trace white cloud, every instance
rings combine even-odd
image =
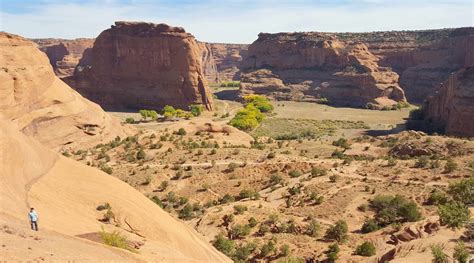
[[[1,12],[0,29],[32,38],[49,37],[73,38],[80,37],[94,37],[118,20],[133,20],[155,22],[163,22],[183,27],[189,32],[193,33],[199,40],[217,42],[249,43],[256,39],[258,32],[304,31],[350,31],[403,30],[473,26],[473,5],[471,1],[410,1],[366,0],[344,1],[340,5],[329,1],[312,1],[304,0],[291,2],[282,0],[274,1],[267,0],[259,1],[240,0],[224,1],[213,0],[205,2],[195,3],[188,1],[181,5],[174,5],[167,3],[135,0],[133,4],[128,5],[112,0],[101,1],[79,4],[65,4],[57,1],[34,7],[33,12],[21,13],[11,13]]]

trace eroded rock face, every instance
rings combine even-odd
[[[470,137],[474,136],[474,124],[472,120],[474,113],[474,65],[460,70],[450,75],[447,81],[442,84],[438,92],[427,100],[423,106],[423,112],[426,121],[432,125],[439,127],[443,127],[446,134],[460,136]]]
[[[126,136],[126,129],[121,126],[119,121],[107,114],[97,105],[85,99],[69,87],[55,75],[46,55],[38,49],[34,43],[18,36],[2,32],[0,36],[0,113],[5,119],[13,121],[25,134],[33,137],[47,146],[55,149],[77,145],[89,147],[101,142],[107,142],[118,136]]]
[[[365,44],[357,42],[342,41],[332,34],[312,33],[291,33],[265,34],[261,33],[256,41],[250,45],[242,65],[242,70],[246,73],[242,74],[241,90],[242,94],[256,93],[270,95],[277,99],[310,100],[322,98],[327,98],[332,105],[363,107],[368,103],[386,106],[395,104],[399,101],[405,101],[404,91],[398,86],[398,74],[385,67],[379,66],[377,57],[371,53]],[[275,79],[280,79],[284,85],[275,85]],[[271,83],[271,88],[263,88],[265,82]],[[278,91],[267,93],[268,89],[273,91],[276,87]]]
[[[32,41],[38,44],[40,50],[46,53],[57,76],[61,78],[71,76],[74,74],[76,66],[89,63],[87,56],[83,58],[83,54],[88,54],[94,43],[94,39],[79,38],[81,39],[68,40],[64,39],[33,39]]]
[[[209,83],[216,83],[226,81],[240,80],[240,64],[242,60],[242,55],[248,49],[248,45],[244,44],[232,44],[216,43],[198,42],[202,51],[202,61],[203,71]]]
[[[465,28],[432,30],[412,31],[396,32],[398,31],[384,32],[360,33],[341,33],[337,36],[352,40],[361,41],[366,44],[371,52],[380,58],[379,64],[383,66],[390,67],[400,75],[399,84],[405,92],[408,101],[414,103],[421,103],[438,89],[440,83],[445,81],[451,73],[463,68],[466,60],[472,59],[472,52],[469,51],[469,47],[474,45],[474,28]]]
[[[104,31],[97,37],[91,52],[91,61],[89,66],[77,69],[74,77],[65,79],[69,84],[86,97],[109,109],[158,109],[166,105],[171,105],[178,108],[187,109],[192,104],[203,104],[209,110],[213,110],[213,103],[211,94],[201,66],[201,51],[193,36],[182,28],[169,26],[164,24],[156,24],[141,22],[116,22],[114,26]]]

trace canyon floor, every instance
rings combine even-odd
[[[453,230],[435,223],[438,217],[436,206],[428,202],[431,193],[436,190],[446,191],[451,183],[468,178],[474,174],[474,141],[442,136],[431,136],[420,132],[404,131],[410,108],[392,111],[381,111],[333,107],[305,102],[273,102],[275,109],[256,129],[248,134],[225,125],[242,105],[238,102],[216,99],[216,112],[187,120],[158,122],[154,121],[139,121],[134,125],[140,132],[136,135],[116,140],[90,148],[63,153],[71,158],[101,169],[134,187],[174,216],[183,220],[216,245],[219,238],[229,247],[228,255],[238,262],[254,261],[261,262],[295,262],[299,259],[313,258],[322,261],[326,259],[328,246],[335,242],[324,234],[341,219],[347,221],[348,237],[340,246],[339,261],[344,262],[380,262],[387,259],[396,262],[431,262],[431,246],[440,245],[450,255],[457,240],[463,235],[464,229]],[[375,212],[370,209],[370,200],[379,195],[400,195],[416,203],[422,215],[420,220],[393,224],[369,233],[362,233],[361,229],[365,221],[375,217]],[[371,257],[356,256],[353,251],[364,241],[371,241],[376,247],[376,255]],[[138,113],[111,112],[124,121],[130,117],[140,120]],[[447,161],[457,164],[454,170],[446,172]],[[467,244],[470,251],[474,248],[472,244]],[[259,139],[252,143],[252,136]]]

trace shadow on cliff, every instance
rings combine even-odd
[[[226,89],[224,90],[218,91],[213,94],[219,99],[222,100],[230,100],[235,101],[239,100],[239,90],[237,89]]]

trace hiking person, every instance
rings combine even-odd
[[[38,216],[34,208],[31,208],[29,214],[28,214],[32,230],[38,231],[38,226],[37,222],[38,220]]]

